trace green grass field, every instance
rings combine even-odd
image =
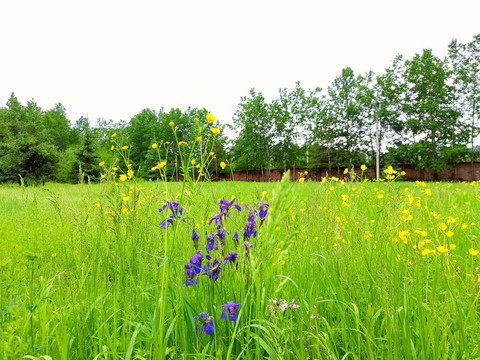
[[[447,183],[357,182],[208,183],[188,184],[140,183],[128,181],[93,185],[48,185],[44,187],[0,187],[0,359],[328,359],[480,359],[480,319],[479,315],[480,275],[479,267],[480,185],[476,183]],[[203,255],[202,267],[206,265],[205,233],[216,233],[215,222],[208,226],[209,219],[219,212],[219,199],[233,199],[243,208],[241,212],[232,207],[221,225],[228,233],[222,249],[210,251],[211,258],[220,260],[218,279],[201,273],[195,277],[197,284],[186,287],[186,265],[196,252],[191,238],[193,228],[200,235],[199,248]],[[253,246],[246,257],[243,242],[244,225],[249,215],[242,202],[250,207],[263,201],[271,204],[263,226],[256,217],[257,237],[248,239]],[[165,230],[158,225],[170,214],[168,208],[159,213],[165,201],[179,201],[184,215]],[[230,301],[239,303],[236,322],[221,318],[222,305]],[[214,325],[213,334],[205,334],[202,320],[197,333],[195,316],[208,312]],[[239,254],[236,263],[223,264],[223,260],[231,251]],[[238,248],[232,238],[237,230],[239,237]]]

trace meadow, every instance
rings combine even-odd
[[[0,186],[0,359],[436,359],[480,359],[480,329],[479,306],[480,284],[478,231],[480,223],[480,183],[410,183],[388,180],[377,182],[358,177],[348,181],[332,179],[320,183],[283,181],[279,183],[202,182],[190,183],[142,182],[131,179],[94,184],[70,185],[48,184],[44,187]],[[199,238],[192,240],[193,229]]]

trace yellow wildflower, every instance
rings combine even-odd
[[[428,249],[424,249],[424,251],[423,249],[421,253],[423,257],[424,256],[431,254],[433,255],[435,254],[435,250]]]
[[[159,170],[165,166],[166,166],[166,162],[164,161],[160,163],[159,163],[155,166],[151,168],[152,171],[157,170]]]
[[[470,247],[469,252],[472,256],[474,256],[478,255],[479,251],[480,250],[474,250],[472,247],[471,249]]]
[[[437,249],[439,253],[444,253],[449,252],[449,249],[445,247],[442,245],[440,246],[438,246]]]
[[[220,166],[223,170],[226,166],[226,163],[222,161],[220,164]]]
[[[216,121],[215,116],[210,113],[207,113],[206,118],[208,123],[212,123]]]
[[[397,173],[398,172],[391,167],[393,166],[388,166],[388,168],[384,170],[385,173],[389,175],[392,175]]]

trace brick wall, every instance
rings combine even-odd
[[[402,180],[411,181],[467,181],[480,180],[480,162],[466,163],[462,163],[452,164],[450,169],[439,171],[435,171],[431,169],[416,169],[415,165],[406,165],[399,168],[406,173]],[[272,170],[266,170],[262,173],[249,171],[248,174],[244,171],[234,172],[233,174],[235,181],[254,181],[258,182],[267,181],[280,181],[284,172],[283,170],[274,169]],[[328,171],[325,169],[318,169],[316,170],[308,170],[308,175],[304,176],[306,179],[310,179],[314,181],[319,181],[326,176]],[[304,173],[308,169],[290,169],[290,180],[294,181],[300,178],[299,173]],[[344,168],[340,168],[339,171],[335,170],[328,174],[328,177],[334,176],[340,179],[344,178]],[[213,178],[214,181],[226,181],[231,180],[231,174],[221,174],[217,179]],[[375,169],[369,168],[364,172],[364,176],[371,178],[375,178]],[[361,169],[357,166],[354,170],[359,176],[361,173]]]

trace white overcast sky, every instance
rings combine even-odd
[[[128,120],[144,108],[205,107],[224,123],[229,123],[241,98],[252,88],[262,92],[270,99],[276,96],[278,89],[284,87],[293,88],[295,81],[300,80],[304,88],[327,87],[345,66],[351,66],[357,75],[372,69],[378,74],[391,64],[395,55],[400,53],[409,58],[426,48],[433,49],[434,54],[443,57],[452,38],[467,43],[480,31],[480,0],[413,0],[394,1],[384,0],[276,1],[254,0],[136,1],[0,0],[0,105],[4,106],[13,90],[23,105],[32,98],[46,111],[59,101],[65,106],[70,120],[74,121],[82,115],[88,116],[93,124],[97,118]]]

